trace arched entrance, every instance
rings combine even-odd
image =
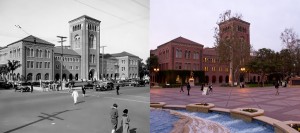
[[[27,76],[27,80],[30,81],[32,80],[32,73],[29,73]]]
[[[95,70],[93,69],[91,69],[89,73],[89,80],[91,80],[94,76],[94,74]]]
[[[49,73],[46,73],[44,78],[45,80],[49,80]]]
[[[78,80],[78,74],[75,75],[75,80]]]
[[[219,83],[222,83],[223,81],[223,77],[221,76],[219,76]]]
[[[214,74],[212,77],[212,83],[216,83],[216,76]]]
[[[228,83],[229,81],[229,76],[226,76],[225,78],[225,82]]]
[[[62,79],[65,80],[66,80],[66,76],[65,72],[62,76]]]
[[[69,80],[73,80],[73,75],[71,74],[69,74]]]
[[[38,73],[36,76],[36,81],[40,80],[41,78],[41,73]]]
[[[55,78],[57,82],[60,78],[60,75],[58,74],[57,75],[56,73]]]
[[[205,82],[208,83],[209,83],[209,76],[205,76]]]

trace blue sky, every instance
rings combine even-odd
[[[278,0],[274,1],[268,0],[263,1],[259,0],[228,0],[224,1],[220,0],[150,0],[150,31],[149,35],[150,45],[150,49],[156,49],[158,45],[162,44],[180,36],[184,37],[202,44],[206,47],[213,47],[215,41],[213,37],[214,33],[214,29],[217,25],[216,23],[218,20],[220,14],[227,10],[231,10],[232,14],[239,13],[243,15],[243,20],[244,20],[250,23],[250,42],[255,50],[262,48],[269,48],[279,52],[283,47],[280,38],[280,33],[284,31],[285,28],[293,28],[296,33],[300,34],[300,0]]]
[[[148,56],[149,58],[149,0],[120,0],[116,1],[110,0],[0,0],[0,16],[1,20],[0,27],[0,46],[5,46],[8,44],[28,36],[28,35],[20,29],[16,28],[15,25],[20,25],[25,32],[55,44],[56,45],[61,45],[56,41],[60,40],[56,37],[57,35],[69,37],[69,27],[68,22],[83,15],[87,15],[101,21],[100,28],[101,28],[100,45],[105,46],[105,53],[114,53],[126,51],[138,56],[145,61]],[[65,44],[65,45],[69,45],[69,38]]]

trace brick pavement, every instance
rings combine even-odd
[[[202,95],[202,92],[199,87],[193,87],[188,97],[186,87],[184,93],[180,93],[180,88],[150,88],[150,98],[151,102],[166,102],[167,104],[180,105],[185,105],[190,103],[201,102],[213,103],[217,107],[226,108],[231,109],[239,107],[249,107],[260,108],[265,110],[265,116],[271,117],[283,121],[292,120],[296,121],[300,121],[300,88],[279,88],[280,95],[275,95],[276,91],[274,87],[254,88],[242,88],[242,89],[234,87],[214,87],[213,92],[208,95]]]

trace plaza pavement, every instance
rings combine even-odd
[[[276,91],[274,87],[250,88],[224,87],[213,87],[213,92],[208,95],[202,95],[202,92],[198,86],[194,86],[190,92],[190,96],[187,95],[186,87],[184,87],[184,93],[180,93],[180,88],[150,88],[150,102],[165,102],[172,105],[186,105],[190,103],[203,103],[203,102],[215,104],[215,107],[218,107],[231,109],[241,107],[259,108],[265,111],[264,115],[270,117],[283,121],[291,120],[296,121],[300,121],[300,88],[279,88],[280,95],[275,95]]]

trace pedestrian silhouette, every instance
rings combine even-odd
[[[187,83],[187,87],[188,95],[190,95],[190,92],[189,94],[191,87],[189,83]]]
[[[112,133],[115,133],[117,128],[118,122],[118,108],[117,110],[118,105],[115,103],[114,103],[110,113],[111,119],[112,129]]]
[[[119,95],[119,87],[121,86],[117,85],[116,88],[117,95]]]
[[[276,94],[274,95],[279,95],[279,83],[277,81],[275,84],[276,92]]]
[[[180,92],[184,92],[183,88],[183,84],[181,83],[180,89],[181,88]]]
[[[121,124],[123,128],[123,133],[129,133],[129,127],[130,129],[129,125],[130,119],[128,115],[128,111],[126,108],[123,112],[121,123]]]

